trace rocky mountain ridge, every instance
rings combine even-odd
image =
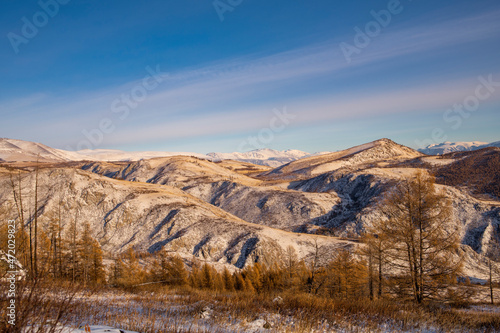
[[[241,267],[257,260],[274,260],[282,257],[285,250],[291,245],[303,259],[310,255],[315,243],[319,241],[333,249],[358,245],[336,238],[354,239],[379,217],[377,208],[384,196],[398,181],[419,171],[435,174],[441,170],[457,173],[461,170],[454,165],[468,157],[460,155],[428,156],[387,139],[383,139],[335,153],[304,158],[273,169],[236,161],[223,161],[218,163],[194,157],[176,156],[129,162],[84,162],[60,163],[56,165],[44,164],[43,184],[79,184],[79,189],[60,193],[47,191],[47,202],[41,216],[54,207],[59,196],[76,206],[66,208],[72,212],[78,206],[86,220],[90,221],[104,248],[110,251],[120,251],[132,245],[144,250],[153,251],[163,248],[181,253],[184,257],[197,256],[218,263]],[[452,184],[444,182],[438,177],[439,189],[445,192],[452,204],[453,213],[448,226],[450,230],[458,230],[467,259],[468,275],[485,278],[485,263],[478,259],[500,240],[500,201],[494,198],[478,196],[472,184]],[[7,169],[1,167],[0,178],[3,182],[0,200],[1,205],[13,204]],[[488,153],[475,153],[474,163],[489,165],[490,159],[500,157],[500,152],[490,147]],[[25,174],[24,187],[32,187],[33,168],[35,164],[21,166]],[[500,177],[493,170],[491,180],[495,185]],[[113,229],[120,236],[111,236]],[[6,163],[11,168],[16,164]]]

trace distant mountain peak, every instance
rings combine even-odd
[[[446,141],[442,143],[429,144],[426,148],[418,150],[428,155],[441,155],[454,152],[467,151],[471,151],[480,149],[488,147],[500,147],[500,141],[491,143],[483,142],[479,141],[463,142],[456,142]]]
[[[373,141],[375,143],[380,143],[385,144],[389,143],[396,144],[393,140],[386,138],[383,138]]]
[[[277,167],[292,161],[312,155],[308,153],[298,150],[289,149],[282,151],[266,148],[256,149],[248,152],[220,153],[199,154],[186,152],[127,152],[119,150],[109,149],[86,149],[75,152],[55,149],[39,143],[14,139],[0,138],[0,158],[4,161],[20,161],[32,162],[38,160],[42,162],[81,161],[85,160],[90,161],[101,161],[105,162],[122,161],[137,161],[143,159],[177,156],[194,156],[199,158],[217,161],[230,159],[245,162],[273,167]]]
[[[295,149],[277,150],[269,148],[261,148],[246,152],[219,153],[213,152],[206,155],[186,152],[128,152],[111,149],[105,149],[83,150],[74,152],[51,148],[42,144],[33,142],[3,138],[0,141],[0,158],[6,161],[35,161],[39,158],[41,162],[48,161],[80,161],[84,160],[91,161],[105,161],[109,162],[118,161],[137,161],[143,159],[177,156],[193,156],[214,161],[233,160],[272,167],[275,168],[297,160],[331,154],[333,152],[310,153]],[[410,148],[400,145],[386,137],[378,140],[347,149],[333,154],[344,154],[348,155],[357,153],[374,148],[379,149],[379,152],[372,152],[374,156],[378,154],[396,156],[401,155],[408,156],[414,153],[419,154]]]
[[[312,155],[309,153],[298,150],[289,149],[282,151],[276,150],[269,148],[261,148],[246,152],[220,153],[213,152],[206,155],[214,161],[229,160],[235,160],[243,162],[247,162],[260,165],[264,165],[273,167],[277,167],[295,160],[296,160]]]

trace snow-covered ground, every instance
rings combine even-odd
[[[306,310],[281,308],[283,298],[277,297],[272,301],[274,305],[248,311],[234,308],[219,296],[212,300],[201,299],[187,295],[152,293],[133,294],[113,292],[105,292],[84,297],[77,297],[75,311],[64,317],[56,332],[61,333],[126,333],[163,332],[244,333],[285,332],[357,332],[361,333],[376,332],[386,333],[393,332],[406,332],[410,333],[425,332],[443,332],[443,328],[433,320],[431,316],[419,316],[404,315],[408,310],[401,309],[404,320],[399,319],[395,316],[385,318],[361,313],[345,313],[339,308],[327,313],[324,317],[320,314],[308,315],[301,313]],[[499,308],[487,306],[472,306],[464,311],[496,313]],[[446,332],[471,332],[463,328],[448,328]]]
[[[90,332],[95,333],[137,333],[139,332],[120,329],[107,326],[97,325],[85,325],[84,327],[78,328],[65,327],[61,327],[59,331],[61,333],[86,333]]]
[[[427,156],[429,157],[425,157],[421,158],[421,160],[434,166],[441,166],[450,164],[454,162],[456,162],[456,160],[452,158],[445,159],[438,156]]]

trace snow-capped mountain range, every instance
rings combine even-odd
[[[243,153],[236,152],[232,153],[210,153],[206,155],[213,161],[229,160],[233,160],[261,165],[265,165],[273,167],[277,167],[296,160],[310,156],[319,154],[323,154],[326,152],[312,154],[298,150],[290,150],[281,151],[265,148],[263,149],[259,149]]]
[[[108,162],[127,161],[135,161],[154,158],[176,156],[190,156],[215,161],[228,160],[232,160],[273,167],[277,167],[295,160],[310,156],[327,153],[325,152],[312,154],[297,150],[289,150],[281,151],[265,148],[242,153],[241,152],[227,153],[215,153],[204,154],[185,152],[156,152],[152,151],[136,152],[129,152],[109,149],[81,150],[75,152],[52,148],[42,144],[38,143],[14,139],[0,138],[0,160],[9,161],[35,161],[38,159],[41,161],[104,161]]]
[[[449,141],[437,144],[432,144],[423,149],[418,150],[421,152],[428,155],[441,155],[453,152],[466,151],[471,151],[489,147],[500,147],[500,141],[495,142],[491,143],[477,141],[467,142],[447,142]]]
[[[317,242],[333,251],[359,246],[350,238],[355,238],[379,218],[377,208],[385,196],[402,177],[411,177],[416,171],[436,173],[437,186],[450,199],[452,214],[447,226],[460,234],[467,276],[486,279],[488,271],[483,254],[500,239],[496,231],[500,225],[500,197],[498,190],[500,148],[442,156],[429,156],[387,139],[382,139],[333,153],[312,156],[291,150],[285,156],[269,150],[239,154],[210,154],[210,158],[178,155],[114,162],[100,159],[110,158],[116,151],[101,151],[99,158],[82,158],[81,152],[66,152],[39,144],[3,138],[0,142],[0,158],[13,163],[0,163],[0,208],[16,206],[12,192],[12,168],[19,168],[14,181],[19,183],[25,203],[24,215],[27,220],[33,220],[34,179],[38,177],[40,212],[40,221],[49,221],[59,210],[63,211],[62,227],[66,233],[77,214],[79,223],[89,223],[95,237],[107,253],[123,252],[129,247],[151,252],[163,249],[179,254],[187,260],[196,257],[218,265],[229,265],[240,268],[257,261],[272,263],[283,259],[289,246],[296,250],[299,259],[309,260]],[[212,161],[227,158],[264,161],[274,158],[295,158],[292,162],[273,168],[232,160]],[[3,216],[4,220],[16,218],[16,209],[6,209]],[[35,172],[34,164],[22,162],[36,160],[38,155],[41,162],[58,162],[39,164],[39,172]],[[461,175],[475,169],[479,174],[462,180]],[[97,154],[92,150],[86,157]]]

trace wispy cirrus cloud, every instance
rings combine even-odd
[[[394,87],[380,91],[376,83],[368,91],[365,86],[350,91],[348,95],[341,93],[343,80],[356,71],[358,75],[389,67],[385,62],[398,60],[409,61],[453,46],[482,40],[497,39],[500,35],[500,12],[490,12],[426,25],[409,23],[398,25],[394,24],[371,45],[351,64],[346,63],[338,46],[340,39],[270,55],[254,55],[221,61],[171,73],[162,85],[155,89],[137,109],[132,110],[129,119],[117,124],[117,130],[105,139],[105,143],[116,145],[126,145],[136,141],[149,142],[174,138],[235,134],[258,128],[273,108],[286,105],[299,116],[293,126],[306,126],[316,122],[435,109],[439,110],[466,95],[471,83],[475,78],[466,77],[460,82],[446,80],[430,86],[411,84],[404,90]],[[15,100],[0,102],[0,112],[8,115],[5,124],[24,121],[25,115],[36,111],[41,127],[29,126],[15,130],[32,134],[37,132],[55,131],[68,142],[76,142],[80,139],[82,130],[93,126],[103,117],[116,117],[111,110],[112,101],[128,91],[140,81],[135,81],[97,91],[62,96],[46,93],[39,93]],[[296,94],[302,87],[318,90],[311,96]],[[367,75],[366,81],[378,82],[381,78]],[[8,126],[1,126],[2,131],[13,137]],[[332,82],[328,87],[322,86],[324,77]],[[346,36],[342,41],[348,41],[351,36]]]
[[[360,63],[369,63],[407,55],[427,53],[441,49],[446,49],[453,46],[491,39],[497,39],[500,35],[500,11],[494,11],[492,12],[480,13],[465,17],[458,17],[442,21],[440,21],[438,16],[433,24],[413,22],[403,23],[401,27],[393,29],[390,27],[379,37],[360,55],[358,59]]]
[[[289,105],[288,111],[297,117],[289,126],[293,127],[308,126],[357,118],[380,117],[416,112],[425,113],[442,113],[454,104],[462,102],[465,97],[472,94],[478,84],[476,77],[463,80],[427,86],[423,86],[369,94],[355,93],[348,95],[309,99],[293,99]],[[261,106],[250,108],[242,108],[235,112],[215,112],[169,123],[156,124],[153,120],[147,125],[148,131],[132,126],[127,126],[126,130],[115,135],[111,140],[111,144],[146,142],[218,135],[233,135],[239,133],[245,133],[264,126],[272,114],[271,109]],[[500,89],[487,102],[500,102]],[[500,72],[495,75],[500,83]]]

